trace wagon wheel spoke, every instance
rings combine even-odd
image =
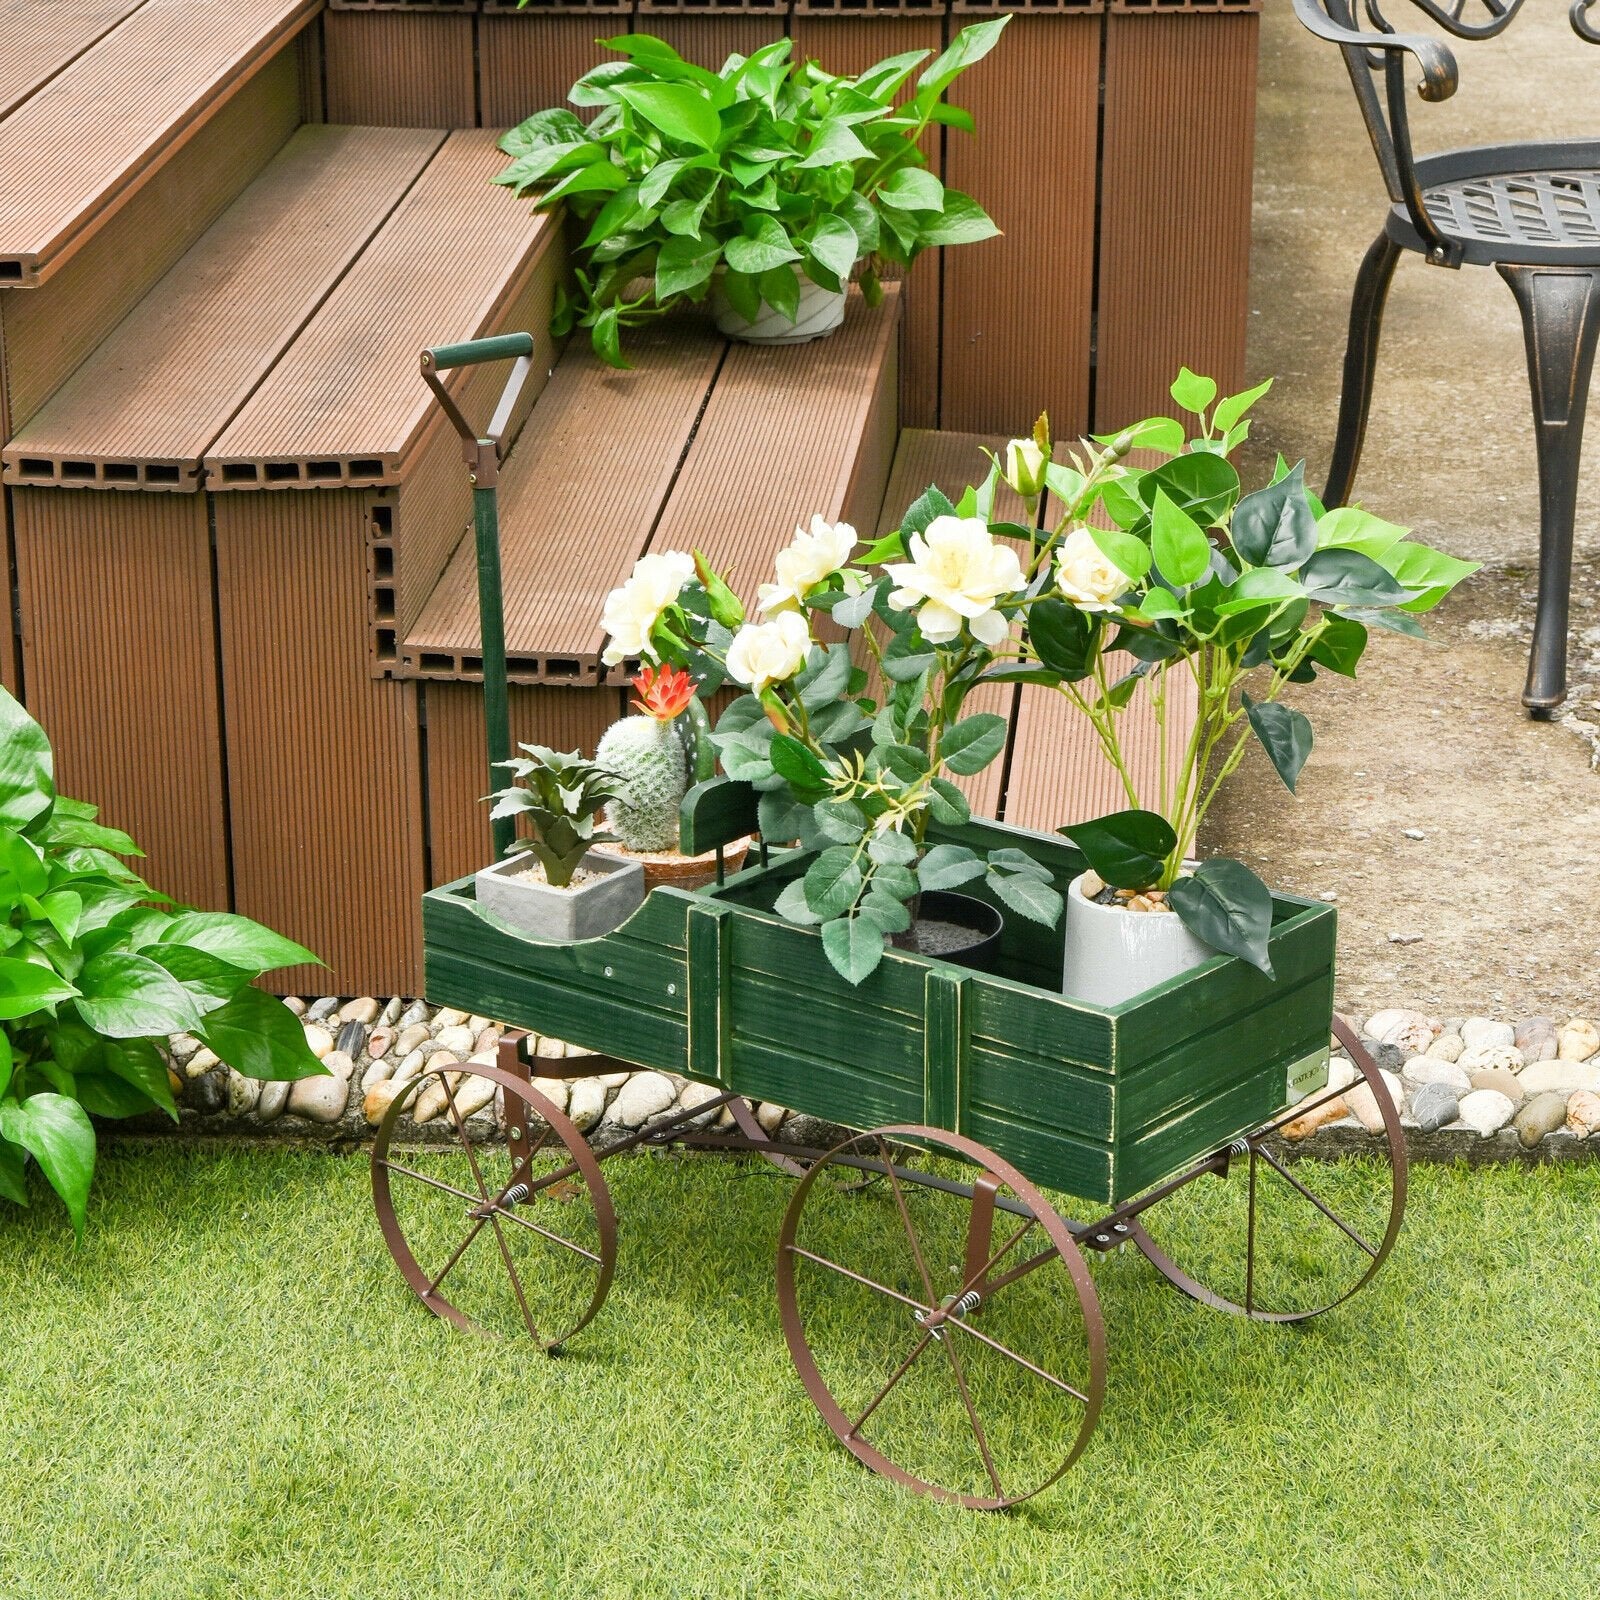
[[[374,1199],[383,1236],[406,1282],[432,1312],[465,1329],[528,1337],[553,1350],[589,1321],[607,1295],[615,1263],[615,1215],[597,1159],[573,1124],[517,1071],[469,1062],[454,1083],[440,1071],[423,1074],[394,1099],[379,1128],[371,1160]],[[488,1104],[496,1091],[505,1098],[505,1127],[540,1130],[518,1149],[469,1125],[469,1113]],[[424,1125],[406,1123],[403,1133],[417,1153],[399,1161],[393,1152],[404,1118],[427,1094],[443,1121],[446,1140]],[[495,1237],[494,1251],[470,1247],[487,1226]],[[445,1263],[437,1272],[423,1269],[418,1259]],[[462,1205],[471,1222],[462,1238]]]
[[[1007,1497],[984,1429],[969,1388],[955,1341],[943,1340],[943,1345],[950,1362],[957,1386],[972,1428],[975,1440],[996,1497],[1003,1500]]]
[[[1212,1308],[1265,1321],[1298,1322],[1337,1306],[1364,1286],[1383,1265],[1396,1240],[1403,1219],[1407,1185],[1406,1148],[1398,1113],[1375,1065],[1353,1035],[1335,1023],[1358,1074],[1353,1083],[1328,1088],[1277,1116],[1234,1148],[1249,1158],[1229,1164],[1215,1159],[1195,1171],[1204,1181],[1176,1183],[1160,1204],[1131,1217],[1127,1236],[1179,1291]],[[1382,1120],[1381,1132],[1367,1137],[1367,1149],[1335,1160],[1318,1159],[1314,1151],[1295,1159],[1296,1146],[1277,1137],[1292,1122],[1363,1087],[1369,1089]]]
[[[927,1266],[919,1237],[911,1218],[897,1170],[891,1159],[885,1141],[879,1136],[877,1146],[888,1177],[891,1190],[911,1252],[924,1286],[930,1304],[937,1299],[931,1275]]]
[[[1066,1224],[1020,1173],[962,1135],[898,1125],[853,1137],[818,1161],[795,1189],[780,1235],[778,1286],[781,1321],[796,1370],[823,1419],[855,1458],[889,1479],[944,1500],[989,1510],[1017,1503],[1047,1487],[1078,1457],[1095,1425],[1104,1388],[1104,1335],[1089,1273]],[[884,1183],[864,1193],[846,1194],[829,1178],[832,1170],[856,1171],[863,1160],[883,1168]],[[889,1158],[891,1146],[912,1145],[930,1165],[913,1169]],[[995,1216],[1010,1217],[997,1239]]]
[[[932,1331],[925,1331],[906,1356],[851,1425],[849,1431],[853,1435],[859,1435],[864,1424],[921,1355],[933,1341]]]

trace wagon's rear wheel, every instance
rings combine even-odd
[[[1265,1322],[1298,1322],[1316,1316],[1350,1298],[1376,1274],[1390,1253],[1402,1223],[1407,1189],[1407,1155],[1400,1117],[1374,1063],[1348,1029],[1340,1022],[1334,1026],[1361,1078],[1354,1084],[1320,1093],[1241,1140],[1221,1177],[1200,1178],[1133,1222],[1129,1235],[1154,1266],[1179,1290],[1208,1307]],[[1370,1089],[1385,1126],[1374,1150],[1336,1161],[1286,1159],[1277,1136],[1289,1122],[1364,1086]]]
[[[815,1163],[800,1181],[783,1221],[777,1260],[778,1305],[791,1357],[813,1403],[844,1446],[871,1469],[919,1492],[971,1507],[995,1510],[1028,1498],[1054,1482],[1081,1454],[1098,1417],[1105,1381],[1105,1335],[1090,1274],[1064,1221],[1017,1170],[970,1139],[922,1126],[892,1126],[852,1137]],[[881,1179],[863,1192],[851,1174]]]
[[[477,1064],[423,1073],[394,1099],[379,1127],[372,1155],[373,1200],[385,1240],[407,1283],[430,1310],[465,1330],[530,1337],[553,1352],[592,1318],[607,1295],[615,1264],[616,1230],[612,1202],[598,1162],[574,1123],[517,1075],[500,1068]],[[394,1143],[398,1122],[409,1111],[438,1122],[448,1139],[400,1152]],[[506,1142],[488,1139],[482,1113],[491,1108],[497,1092],[503,1099]]]

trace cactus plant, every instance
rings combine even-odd
[[[596,761],[618,777],[622,791],[610,802],[608,823],[626,848],[641,853],[667,852],[677,848],[680,805],[690,781],[690,760],[675,722],[694,700],[694,686],[688,674],[668,666],[646,668],[632,680],[640,714],[623,718],[609,728],[597,747]]]
[[[515,839],[508,853],[531,852],[543,866],[547,883],[554,888],[567,887],[592,844],[613,842],[615,836],[597,829],[598,816],[620,791],[619,776],[575,752],[560,753],[543,746],[521,744],[527,758],[512,758],[500,764],[510,770],[516,782],[486,797],[494,802],[491,816],[524,818],[532,827],[531,836]]]

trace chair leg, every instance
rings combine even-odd
[[[1347,503],[1361,455],[1369,413],[1383,313],[1401,247],[1392,242],[1385,233],[1380,233],[1365,255],[1358,274],[1351,305],[1338,428],[1328,479],[1322,497],[1327,508]]]
[[[1538,600],[1529,670],[1522,701],[1535,715],[1548,715],[1565,699],[1569,600],[1579,466],[1588,393],[1600,328],[1600,267],[1535,267],[1502,263],[1498,269],[1515,294],[1523,320],[1534,414],[1540,481],[1541,522]]]

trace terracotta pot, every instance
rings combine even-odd
[[[1142,912],[1100,904],[1084,896],[1081,876],[1070,883],[1066,899],[1063,992],[1073,998],[1101,1006],[1114,1006],[1213,958],[1218,953],[1193,935],[1175,912]]]
[[[636,852],[616,843],[596,847],[599,851],[639,865],[643,871],[645,892],[659,886],[693,890],[714,882],[716,875],[716,854],[715,850],[692,856],[686,856],[674,851],[652,852]],[[752,840],[747,836],[723,847],[726,873],[736,872],[743,863]]]
[[[781,345],[803,343],[832,334],[842,325],[847,296],[844,290],[832,291],[814,283],[803,273],[799,273],[799,299],[795,317],[792,321],[763,300],[756,320],[749,321],[733,308],[723,290],[723,278],[720,270],[713,279],[709,300],[711,311],[718,329],[725,337],[742,342]]]

